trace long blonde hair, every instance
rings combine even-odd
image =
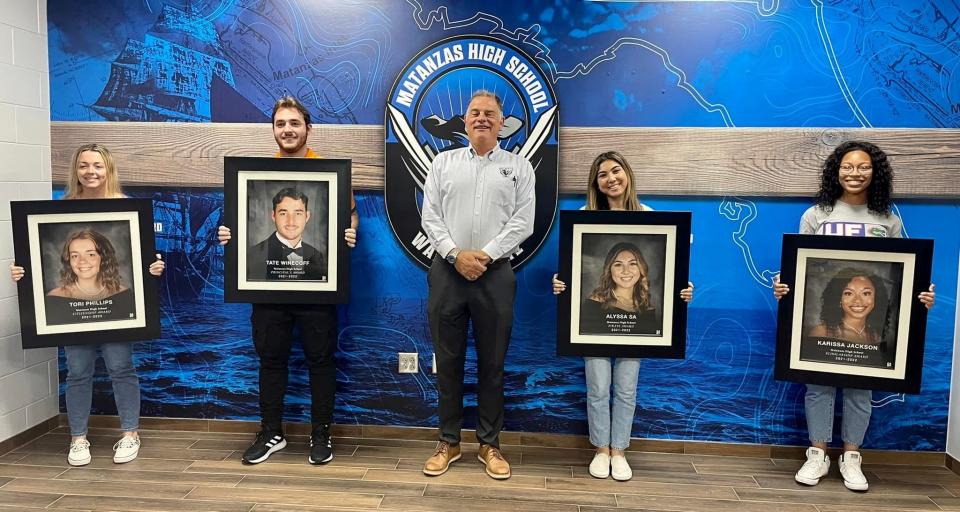
[[[114,159],[111,153],[105,146],[95,143],[81,145],[74,153],[72,161],[64,199],[75,199],[81,196],[83,189],[82,185],[79,180],[78,170],[80,155],[85,152],[95,152],[100,154],[104,161],[106,173],[105,194],[105,198],[114,198],[123,197]]]
[[[625,191],[625,210],[632,211],[638,211],[642,209],[641,205],[636,195],[635,178],[631,167],[623,155],[615,151],[610,151],[599,154],[594,160],[591,166],[588,179],[586,210],[609,210],[610,208],[607,196],[600,192],[598,184],[598,174],[602,163],[609,160],[616,162],[624,171],[629,179],[629,183]]]

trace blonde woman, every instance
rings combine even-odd
[[[114,445],[114,463],[124,463],[134,460],[138,455],[140,444],[138,433],[140,405],[139,379],[134,368],[131,343],[103,343],[98,346],[111,379],[123,436]],[[66,382],[66,404],[69,424],[72,436],[67,460],[71,466],[83,466],[91,462],[90,443],[86,438],[91,407],[97,345],[73,345],[64,347],[68,371]],[[109,150],[100,144],[88,144],[78,148],[74,154],[64,199],[103,199],[124,198],[119,182],[114,160]],[[104,262],[105,248],[94,248],[87,263],[96,260],[96,269],[86,267],[81,271],[104,276]],[[53,290],[51,296],[66,296],[75,291],[71,281]],[[148,267],[153,276],[161,276],[165,265],[157,253],[157,260]],[[11,263],[11,278],[16,282],[25,276],[24,268]],[[69,254],[71,241],[67,241],[66,249]]]

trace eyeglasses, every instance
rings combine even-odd
[[[855,167],[848,164],[844,164],[839,166],[839,170],[841,174],[852,174],[856,170],[861,174],[866,174],[872,172],[872,164],[863,164]]]

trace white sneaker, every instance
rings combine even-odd
[[[626,481],[632,479],[632,470],[624,456],[620,455],[611,456],[611,475],[614,480],[621,481]]]
[[[589,466],[589,472],[591,476],[601,479],[606,479],[610,473],[610,456],[611,455],[597,451],[595,454]]]
[[[806,452],[807,460],[796,474],[794,479],[799,483],[812,486],[818,484],[821,478],[829,472],[830,460],[823,450],[815,447],[809,447]]]
[[[838,462],[841,474],[844,480],[844,484],[848,489],[856,491],[868,491],[868,483],[861,469],[862,460],[861,455],[858,451],[845,451]]]
[[[71,442],[68,457],[68,463],[72,466],[83,466],[91,463],[90,444],[86,438],[84,438]]]
[[[113,447],[114,453],[113,462],[119,464],[129,462],[135,459],[138,455],[141,442],[138,436],[128,436],[124,435]]]

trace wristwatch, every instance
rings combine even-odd
[[[451,250],[445,258],[447,262],[453,265],[456,261],[457,257],[460,252],[460,249],[454,248],[455,249]]]

